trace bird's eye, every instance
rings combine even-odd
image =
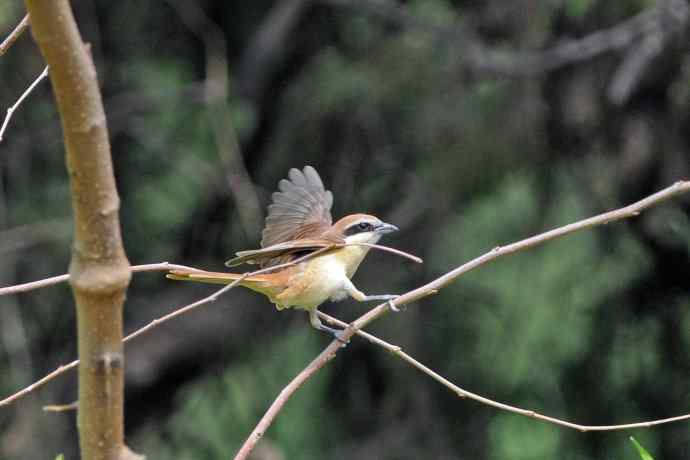
[[[372,224],[368,222],[358,222],[360,223],[353,224],[348,227],[345,232],[345,236],[351,236],[359,233],[363,233],[373,231],[374,228]]]

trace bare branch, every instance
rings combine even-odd
[[[394,302],[396,306],[405,305],[432,294],[456,280],[461,275],[490,262],[497,258],[536,246],[556,238],[581,230],[635,216],[645,209],[676,196],[690,191],[690,181],[679,181],[663,190],[628,206],[557,228],[506,246],[500,246],[460,266],[429,283],[399,296]],[[342,344],[338,340],[334,340],[282,390],[245,441],[236,455],[235,460],[245,460],[264,434],[289,398],[315,373],[333,359]],[[360,317],[344,329],[340,339],[347,341],[359,330],[387,313],[390,307],[388,302],[377,306]],[[560,421],[559,425],[584,430],[621,429],[642,426],[648,426],[690,418],[690,414],[677,417],[638,424],[618,425],[623,428],[611,428],[616,425],[591,427]],[[461,389],[464,397],[477,396],[473,399],[507,410],[554,423],[556,419],[492,401]],[[439,381],[455,386],[440,375],[428,373]]]
[[[445,26],[410,14],[405,8],[387,0],[321,0],[322,2],[336,6],[347,7],[356,13],[372,15],[382,20],[417,28],[463,41],[462,53],[465,58],[465,62],[473,71],[511,77],[526,77],[535,76],[558,69],[566,65],[591,59],[606,53],[627,49],[642,37],[655,30],[657,25],[659,12],[657,7],[652,7],[610,28],[599,30],[579,39],[567,39],[545,50],[529,51],[512,49],[492,48],[483,44],[468,24]]]
[[[249,40],[240,57],[235,74],[235,82],[239,93],[244,97],[255,100],[264,92],[277,67],[289,57],[289,47],[296,42],[291,36],[308,8],[312,4],[312,0],[280,0],[274,2]]]
[[[67,364],[60,366],[50,373],[28,386],[0,401],[0,407],[2,407],[10,404],[38,389],[51,380],[64,373],[78,366],[80,360],[75,360]]]
[[[458,397],[471,399],[498,409],[533,418],[554,424],[578,430],[582,432],[593,431],[613,431],[637,428],[647,427],[690,419],[690,414],[649,421],[616,425],[583,425],[541,414],[533,410],[529,410],[499,402],[468,391],[458,386],[404,352],[399,346],[393,345],[361,330],[356,330],[356,334],[363,337],[372,343],[383,348],[443,385],[455,393]],[[348,327],[347,323],[319,312],[320,316],[330,323],[343,327]]]
[[[167,0],[174,7],[183,23],[203,41],[205,52],[206,76],[204,84],[206,109],[227,183],[238,213],[243,229],[248,236],[260,232],[262,218],[261,208],[254,185],[244,164],[240,144],[231,111],[228,105],[229,67],[227,60],[227,45],[224,33],[204,12],[195,2]]]
[[[48,65],[42,72],[34,81],[24,92],[19,98],[12,106],[7,109],[6,115],[2,125],[0,128],[0,142],[2,142],[5,131],[14,112],[28,96],[33,90],[41,81],[47,77],[48,73]]]
[[[639,45],[629,48],[622,62],[618,67],[607,90],[608,99],[614,104],[619,105],[626,103],[633,92],[638,86],[645,73],[655,59],[664,49],[674,35],[678,35],[686,26],[690,17],[688,5],[685,0],[660,0],[656,8],[657,12],[654,21],[649,24],[654,26],[639,41]]]
[[[54,405],[47,405],[43,406],[43,411],[48,412],[65,412],[69,411],[78,410],[78,401],[74,401],[74,402],[66,404]]]
[[[20,293],[67,282],[70,278],[70,274],[65,274],[31,282],[0,288],[0,296]],[[130,267],[132,272],[162,271],[177,270],[185,270],[194,271],[198,269],[182,265],[172,264],[166,262],[161,263],[140,265]]]
[[[296,391],[313,375],[335,357],[337,351],[342,345],[338,340],[334,340],[286,386],[281,391],[242,446],[234,458],[236,460],[245,460],[265,433],[285,404]],[[347,341],[354,333],[354,329],[350,328],[348,331],[349,337],[342,337]]]
[[[395,353],[402,350],[399,346],[391,344],[369,333],[362,330],[355,330],[355,334],[360,336],[373,343],[385,349],[390,352]],[[332,325],[336,325],[342,328],[345,328],[349,326],[349,324],[331,316],[321,311],[317,310],[317,315]]]
[[[417,263],[423,263],[422,259],[418,257],[403,251],[386,246],[377,244],[367,243],[347,243],[343,246],[364,246],[390,253],[406,258],[413,261]]]
[[[15,28],[8,36],[0,45],[0,56],[4,55],[7,51],[19,37],[27,28],[29,25],[29,16],[27,13],[24,17]]]
[[[523,77],[534,76],[561,68],[567,65],[592,59],[606,53],[624,50],[630,47],[640,38],[655,30],[659,13],[655,7],[640,13],[609,28],[594,32],[580,39],[566,39],[547,49],[540,51],[524,51],[491,49],[479,43],[471,50],[469,61],[472,65],[473,70],[515,77]]]
[[[633,47],[627,52],[623,60],[622,64],[618,66],[609,85],[607,92],[608,99],[613,103],[617,105],[621,105],[627,101],[634,90],[637,86],[649,64],[659,55],[663,49],[666,37],[660,30],[656,33],[650,33],[642,40],[639,46]]]

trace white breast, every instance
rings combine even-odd
[[[341,261],[337,259],[334,255],[326,255],[317,258],[308,265],[308,271],[304,272],[301,276],[309,276],[312,281],[310,288],[306,290],[303,294],[291,302],[295,306],[310,309],[316,307],[330,298],[338,301],[348,295],[344,288],[344,284],[347,279],[346,268]]]

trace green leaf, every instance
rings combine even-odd
[[[636,448],[642,460],[654,460],[654,459],[644,447],[643,448],[635,438],[631,436],[630,439]]]
[[[64,460],[64,454],[60,454],[54,459],[57,460]]]

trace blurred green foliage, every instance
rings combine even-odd
[[[162,458],[191,459],[215,459],[229,456],[233,449],[244,441],[266,409],[266,403],[277,395],[285,384],[309,362],[321,349],[318,338],[305,329],[288,335],[261,350],[257,350],[240,363],[230,366],[219,376],[210,377],[189,385],[181,390],[177,396],[178,411],[164,426],[169,428],[173,442],[167,441],[157,431],[145,432],[140,450],[147,452],[155,452]],[[278,417],[271,429],[271,441],[282,447],[286,458],[319,459],[330,438],[329,433],[339,424],[329,416],[329,411],[321,405],[327,396],[328,368],[308,382],[288,403],[283,411],[284,416]],[[277,351],[290,350],[288,354]]]

